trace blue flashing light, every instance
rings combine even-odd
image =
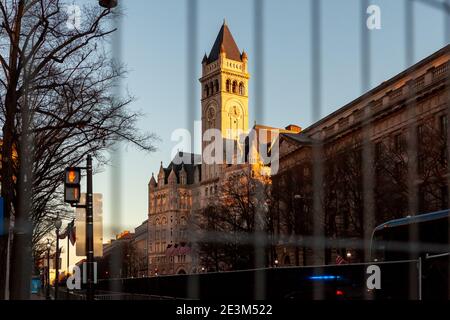
[[[329,275],[318,275],[316,276],[311,276],[307,278],[310,280],[339,280],[343,278],[341,276]]]

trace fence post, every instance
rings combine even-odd
[[[418,300],[422,300],[422,259],[420,256],[418,259]]]

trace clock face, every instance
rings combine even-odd
[[[212,106],[208,108],[207,113],[206,115],[208,120],[210,121],[215,119],[215,108]]]
[[[237,106],[232,106],[229,110],[229,115],[234,118],[238,119],[241,118],[242,112],[241,113],[241,108]]]

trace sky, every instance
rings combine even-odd
[[[94,176],[94,191],[104,194],[104,242],[114,236],[113,225],[116,231],[128,230],[132,231],[147,218],[147,188],[152,172],[158,173],[161,160],[166,167],[171,159],[171,152],[177,141],[171,141],[171,135],[174,130],[185,127],[189,112],[199,119],[201,62],[203,55],[209,52],[225,18],[239,48],[248,52],[251,79],[249,84],[250,126],[254,121],[254,89],[255,77],[258,73],[255,69],[255,55],[254,0],[198,0],[197,28],[198,32],[195,60],[189,61],[187,49],[190,37],[187,30],[188,5],[193,5],[191,0],[121,0],[125,13],[120,30],[122,36],[121,57],[129,71],[123,85],[137,100],[129,107],[144,114],[137,124],[140,130],[157,134],[161,140],[154,143],[158,151],[151,153],[143,152],[130,145],[121,145],[120,182],[112,179],[112,167],[108,166]],[[313,118],[311,96],[311,0],[259,0],[263,5],[263,28],[257,32],[263,32],[263,97],[264,117],[261,122],[267,125],[278,127],[295,124],[305,128],[312,123]],[[361,15],[369,17],[362,8],[360,0],[322,0],[321,5],[321,102],[320,113],[322,117],[355,99],[363,93],[361,70],[361,31],[363,22]],[[370,31],[371,53],[371,67],[370,87],[372,88],[400,72],[406,68],[405,15],[404,0],[374,0],[369,2],[381,8],[381,29]],[[416,62],[445,46],[444,13],[417,0],[414,9],[413,37],[414,41],[413,60]],[[188,100],[191,83],[195,86],[195,110],[189,110]],[[120,212],[120,219],[112,221],[112,208]],[[119,186],[120,202],[112,190]],[[188,77],[188,72],[194,65],[195,75]]]

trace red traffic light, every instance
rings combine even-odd
[[[80,202],[80,189],[81,173],[81,169],[77,167],[70,167],[65,169],[64,193],[64,201],[71,204],[75,204]]]
[[[80,168],[76,167],[70,167],[65,169],[65,184],[68,185],[79,184],[81,180],[81,172]]]

